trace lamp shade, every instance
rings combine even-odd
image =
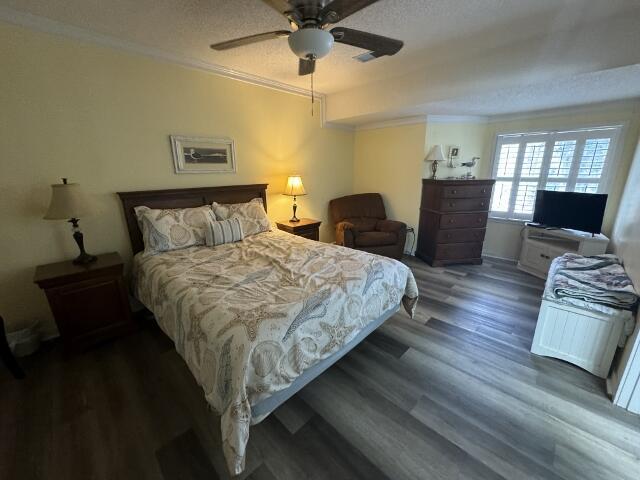
[[[306,191],[305,191],[300,175],[292,175],[288,177],[287,182],[284,193],[282,194],[290,196],[295,196],[306,195]]]
[[[89,202],[79,184],[73,183],[65,183],[61,184],[56,184],[52,185],[52,194],[49,207],[43,219],[55,220],[62,219],[81,218],[92,212],[89,203]]]
[[[434,145],[431,149],[426,159],[428,161],[441,161],[445,160],[442,145]]]

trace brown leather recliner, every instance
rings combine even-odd
[[[385,209],[381,195],[377,193],[366,193],[347,196],[331,200],[329,204],[330,213],[336,228],[336,244],[401,260],[403,254],[406,237],[406,223],[387,219]]]

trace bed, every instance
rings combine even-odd
[[[412,316],[418,296],[417,287],[410,269],[396,260],[302,238],[275,229],[247,237],[243,241],[213,247],[197,246],[150,255],[143,254],[144,246],[134,208],[140,206],[163,209],[193,207],[217,203],[240,203],[261,197],[266,210],[266,184],[120,193],[134,254],[132,287],[135,295],[154,315],[160,327],[170,338],[204,392],[207,402],[220,414],[224,455],[231,474],[243,472],[250,425],[258,423],[299,390],[328,368],[402,307]]]

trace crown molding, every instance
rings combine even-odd
[[[303,88],[297,87],[263,77],[235,70],[216,64],[205,62],[200,60],[123,40],[110,36],[97,33],[78,27],[40,16],[18,11],[4,6],[0,6],[0,20],[16,25],[43,32],[67,37],[152,58],[161,61],[199,70],[251,84],[299,96],[311,97],[311,91]],[[324,106],[326,96],[322,93],[316,91],[315,95]]]
[[[427,122],[427,117],[424,115],[417,116],[405,117],[382,121],[369,123],[356,126],[354,130],[358,131],[386,128],[408,125],[418,124],[422,124]]]
[[[427,115],[427,123],[445,124],[450,123],[486,123],[489,121],[489,117],[485,116],[477,115]]]

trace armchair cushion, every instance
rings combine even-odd
[[[375,231],[386,232],[398,232],[403,229],[406,229],[406,224],[403,222],[392,220],[385,219],[387,220],[378,220],[375,227]]]
[[[378,246],[393,245],[397,243],[398,237],[396,233],[392,232],[368,231],[370,232],[359,232],[355,237],[355,246],[360,247],[373,247]]]
[[[386,219],[386,213],[381,195],[377,193],[366,193],[362,194],[351,195],[331,200],[329,206],[333,222],[336,223],[346,219],[361,218]]]
[[[350,217],[343,220],[352,224],[354,229],[358,232],[375,231],[378,220],[374,218],[358,217]]]

